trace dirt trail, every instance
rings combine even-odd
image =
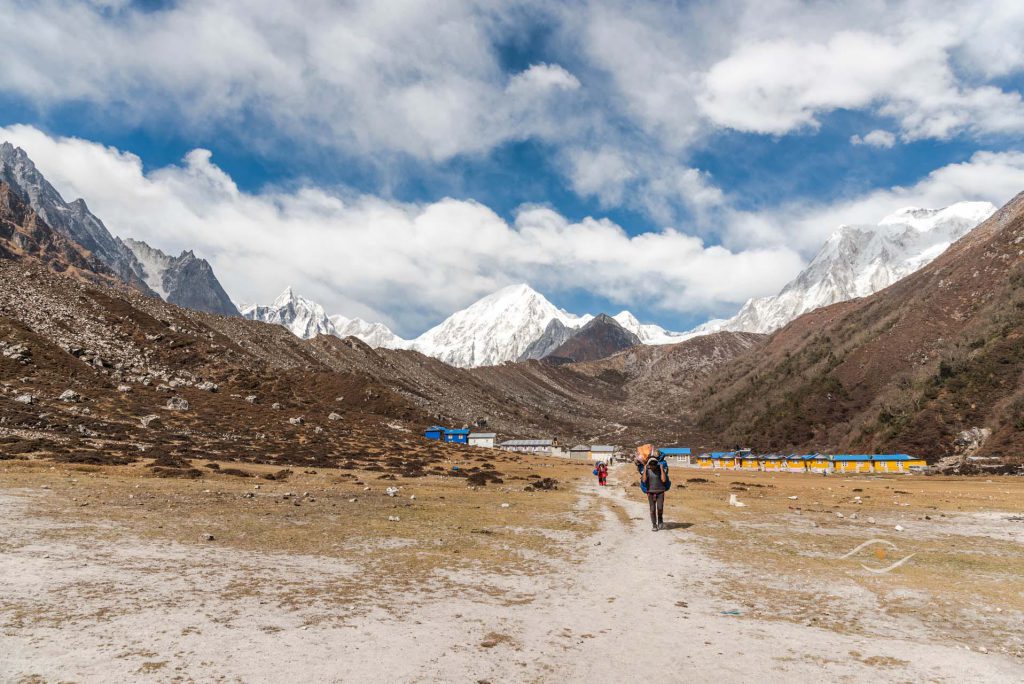
[[[626,497],[629,468],[619,466],[606,489],[583,483],[575,512],[594,520],[599,533],[583,540],[578,562],[566,562],[559,572],[544,577],[457,575],[456,581],[494,586],[495,596],[478,601],[429,590],[394,597],[387,605],[364,605],[345,616],[329,616],[315,598],[354,571],[345,564],[311,556],[265,554],[126,539],[123,544],[99,546],[88,540],[0,544],[0,681],[15,681],[35,675],[46,681],[378,681],[550,681],[623,682],[648,678],[664,681],[859,681],[1020,682],[1022,667],[1011,658],[921,642],[911,633],[902,639],[850,636],[785,622],[769,622],[726,613],[736,608],[715,598],[710,580],[723,568],[703,551],[697,533],[684,527],[685,521],[668,521],[673,529],[651,533],[643,505]],[[31,516],[31,500],[15,491],[1,496],[0,539],[29,540],[43,523]],[[314,600],[290,604],[282,592],[299,578]],[[11,605],[35,605],[32,614],[14,614]],[[240,582],[258,587],[254,592],[231,592]],[[379,568],[382,584],[387,582],[387,568]]]

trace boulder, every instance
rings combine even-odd
[[[155,414],[151,414],[140,418],[140,422],[144,428],[159,427],[160,423],[160,416]]]
[[[292,417],[294,418],[289,418],[289,423],[293,425],[301,425],[305,422],[303,417]]]
[[[132,391],[132,386],[125,384],[121,384],[117,386],[117,391],[121,393],[127,393]]]
[[[35,397],[30,394],[26,393],[16,396],[13,401],[20,403],[30,405],[35,403]]]
[[[82,401],[82,396],[78,393],[70,389],[68,389],[63,392],[58,397],[60,401],[69,402],[78,402]]]
[[[254,404],[257,402],[257,395],[250,395],[245,397],[245,400],[247,403]]]
[[[219,390],[219,386],[211,381],[203,381],[196,385],[196,388],[203,391],[213,392],[217,392]]]
[[[171,398],[167,401],[166,408],[170,410],[179,411],[187,411],[190,407],[189,402],[184,398],[175,396]]]
[[[331,412],[327,418],[331,421],[337,421],[342,419],[342,417],[339,413]]]

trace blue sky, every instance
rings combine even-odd
[[[269,2],[0,1],[0,25],[11,38],[0,47],[0,126],[66,195],[83,196],[116,234],[142,238],[167,251],[192,248],[209,260],[236,301],[268,301],[288,283],[342,315],[379,319],[410,336],[502,285],[526,280],[563,308],[579,312],[628,308],[644,320],[678,330],[735,311],[747,297],[772,294],[801,268],[831,231],[843,222],[874,222],[904,205],[938,206],[960,200],[1004,201],[1024,187],[1022,9],[1015,2],[869,2],[808,5],[790,1],[695,3],[579,1],[333,3],[315,0],[288,7]]]

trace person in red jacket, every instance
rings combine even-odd
[[[597,465],[598,480],[600,486],[606,486],[607,482],[608,468],[607,463],[602,462]]]

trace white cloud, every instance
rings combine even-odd
[[[242,192],[204,150],[192,150],[181,163],[145,172],[138,157],[82,139],[52,137],[30,126],[0,127],[0,137],[23,147],[66,199],[82,196],[115,234],[141,239],[169,252],[192,249],[210,261],[230,295],[244,302],[267,302],[289,283],[328,306],[333,312],[382,319],[406,334],[420,333],[428,323],[504,285],[524,280],[551,293],[567,293],[579,289],[631,306],[645,306],[672,312],[708,312],[739,305],[751,296],[776,290],[801,267],[801,257],[786,245],[730,250],[671,229],[631,236],[610,220],[589,218],[573,222],[550,208],[522,206],[511,225],[480,203],[447,199],[427,204],[403,204],[368,195],[345,198],[312,186],[289,190],[274,189],[255,194]]]
[[[990,38],[970,31],[973,25],[957,22],[961,9],[952,5],[947,13],[911,3],[898,4],[891,23],[866,30],[851,29],[807,36],[795,32],[765,40],[738,42],[739,47],[708,69],[697,101],[706,115],[716,124],[743,131],[779,135],[819,126],[820,116],[838,109],[867,109],[897,121],[905,139],[946,138],[965,132],[973,134],[1010,134],[1024,132],[1024,105],[1019,94],[967,76],[960,67],[961,51],[973,57],[969,45]],[[1015,14],[1019,22],[1024,11],[1019,4]],[[1009,5],[996,2],[1005,11]]]
[[[891,132],[879,129],[876,129],[864,135],[853,135],[850,139],[851,144],[856,145],[864,145],[882,148],[892,148],[895,144],[896,140],[896,136]]]
[[[461,1],[440,3],[412,0],[386,4],[313,0],[296,5],[265,0],[184,0],[158,12],[54,0],[25,3],[0,0],[0,68],[0,89],[23,95],[43,107],[70,101],[88,101],[136,122],[158,127],[170,123],[204,131],[258,126],[313,146],[322,144],[356,153],[397,152],[428,160],[444,160],[458,154],[483,152],[510,140],[543,137],[562,130],[558,101],[580,87],[575,77],[558,64],[539,64],[511,77],[500,67],[496,38],[519,31],[516,16],[500,3]]]
[[[399,0],[391,2],[312,0],[297,4],[266,0],[181,0],[162,10],[144,11],[124,0],[0,2],[0,91],[23,97],[41,109],[90,102],[97,117],[110,116],[111,126],[176,127],[189,134],[226,135],[269,156],[292,157],[316,149],[354,159],[387,178],[411,156],[425,167],[463,155],[485,155],[508,142],[537,139],[549,146],[573,188],[606,204],[627,203],[664,223],[723,202],[714,181],[694,166],[694,152],[707,147],[718,126],[773,135],[812,131],[829,112],[851,108],[891,120],[882,124],[901,140],[1024,133],[1024,104],[1009,84],[1024,71],[1024,5],[1017,0],[868,0],[811,3],[782,0],[668,3],[651,0],[591,0],[547,4],[534,0]],[[535,34],[551,36],[527,69],[509,69],[502,51]]]

